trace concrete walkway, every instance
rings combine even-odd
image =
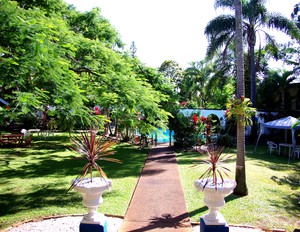
[[[181,183],[176,157],[172,149],[167,146],[161,145],[152,149],[149,154],[132,198],[130,204],[119,232],[132,232],[157,231],[192,232],[192,228],[186,206],[185,199]]]

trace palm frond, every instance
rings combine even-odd
[[[215,2],[214,6],[216,9],[219,8],[227,8],[233,10],[235,9],[235,1],[233,0],[215,0]]]
[[[220,15],[210,21],[209,22],[206,27],[204,33],[208,38],[217,36],[221,33],[222,34],[231,33],[235,31],[235,17],[231,15]]]
[[[267,27],[272,28],[279,30],[283,32],[291,37],[299,40],[300,38],[300,32],[295,23],[291,20],[278,13],[269,13],[269,19]]]

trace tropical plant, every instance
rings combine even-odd
[[[200,149],[197,151],[201,154],[204,154],[203,153],[207,155],[207,159],[201,162],[203,163],[203,162],[209,165],[209,166],[199,178],[199,180],[203,181],[204,182],[203,186],[203,190],[209,183],[213,183],[214,186],[217,191],[218,185],[222,185],[225,183],[225,179],[232,179],[229,174],[230,171],[231,170],[224,166],[224,162],[233,156],[227,156],[229,155],[223,153],[224,147],[216,146],[211,146],[204,150]]]
[[[277,29],[285,33],[293,38],[299,38],[300,33],[294,22],[278,13],[272,13],[268,12],[266,7],[264,6],[265,0],[247,0],[245,1],[241,1],[242,7],[241,11],[242,15],[242,24],[244,33],[246,37],[250,55],[251,85],[251,100],[255,108],[256,106],[256,85],[255,54],[256,36],[261,33],[265,35],[266,42],[276,48],[276,42],[274,38],[263,29],[263,27]],[[205,29],[205,33],[209,39],[209,44],[207,52],[208,56],[212,56],[217,51],[224,46],[224,54],[226,54],[229,44],[235,41],[235,16],[231,15],[220,15],[209,22]],[[215,8],[226,8],[230,10],[235,10],[235,0],[215,0]],[[259,57],[256,63],[260,62]]]
[[[90,129],[89,132],[81,133],[81,136],[77,136],[71,137],[71,141],[72,145],[68,147],[71,151],[73,151],[87,159],[88,163],[84,167],[82,173],[73,180],[71,185],[68,191],[72,190],[76,186],[81,183],[86,176],[89,171],[90,175],[90,181],[93,182],[93,169],[97,170],[100,177],[107,179],[106,175],[102,168],[97,164],[96,160],[102,160],[120,163],[122,162],[118,159],[106,157],[115,153],[109,148],[117,143],[114,141],[108,140],[104,140],[104,138],[100,136],[97,139],[97,131]]]
[[[174,84],[176,89],[178,90],[178,86],[181,81],[182,81],[183,75],[183,71],[182,69],[176,61],[170,60],[165,60],[161,65],[158,70],[161,73],[167,78],[168,82]]]
[[[194,101],[198,104],[196,108],[200,107],[203,108],[204,106],[204,85],[205,81],[209,76],[210,69],[209,68],[209,64],[207,61],[203,60],[202,61],[196,62],[191,63],[191,66],[184,70],[183,74],[183,78],[179,85],[180,89],[180,90],[179,94],[182,100],[187,101]]]
[[[212,109],[224,109],[226,106],[226,104],[232,96],[234,94],[235,88],[234,84],[235,84],[232,78],[228,78],[227,81],[228,83],[222,87],[221,86],[211,89],[210,93],[207,88],[208,96],[209,96],[207,104],[207,108]]]
[[[244,126],[248,126],[252,125],[252,118],[255,114],[256,113],[256,109],[250,106],[252,104],[249,98],[244,98],[243,96],[240,98],[234,98],[230,99],[228,103],[226,104],[227,108],[227,115],[228,119],[235,119],[236,121],[240,121],[243,125]],[[243,116],[244,116],[244,118],[240,117]]]
[[[198,135],[196,132],[196,129],[195,124],[190,117],[186,117],[181,111],[174,113],[174,118],[170,118],[170,129],[174,131],[174,147],[179,148],[189,148],[196,145],[197,141],[199,140]]]
[[[282,70],[283,71],[277,70],[272,70],[274,71],[269,71],[269,78],[271,78],[277,87],[277,91],[278,101],[279,110],[282,110],[287,109],[286,104],[286,100],[285,98],[287,94],[287,91],[290,86],[291,82],[293,82],[296,78],[297,77],[293,76],[294,72],[292,69],[292,71]]]

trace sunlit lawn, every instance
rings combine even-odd
[[[67,150],[66,146],[69,142],[68,134],[56,134],[54,139],[42,140],[38,140],[35,136],[31,148],[0,148],[0,224],[0,229],[3,229],[17,222],[44,216],[72,214],[84,214],[87,210],[83,207],[81,202],[82,198],[79,194],[73,191],[66,194],[66,191],[70,185],[71,180],[81,173],[85,160],[77,158],[77,155]],[[122,164],[113,163],[104,161],[99,163],[107,175],[113,182],[113,186],[110,192],[106,192],[103,197],[104,201],[98,210],[103,213],[115,215],[124,216],[128,206],[137,181],[145,160],[147,152],[139,150],[126,143],[124,143],[116,146],[116,152],[114,157],[123,161]]]
[[[282,228],[292,232],[296,228],[300,228],[300,160],[292,160],[288,165],[288,158],[283,156],[278,156],[274,154],[270,155],[265,147],[259,148],[255,154],[253,151],[253,146],[247,147],[246,167],[247,183],[249,194],[245,197],[239,197],[231,195],[226,198],[226,205],[220,210],[229,224],[236,224],[249,225],[261,228],[269,229],[274,228]],[[204,169],[204,165],[199,165],[196,169],[190,167],[195,163],[196,157],[200,157],[198,153],[178,153],[177,158],[180,165],[180,172],[185,193],[189,214],[193,221],[198,222],[201,215],[207,213],[207,208],[203,202],[203,193],[196,191],[193,185],[194,180],[198,179]],[[231,159],[228,165],[233,171],[231,176],[234,178],[235,159]],[[232,149],[230,152],[235,153]]]
[[[80,173],[85,161],[66,149],[69,139],[68,134],[56,134],[54,139],[40,140],[35,138],[31,148],[0,148],[0,229],[3,229],[17,222],[46,216],[72,214],[85,214],[86,210],[81,203],[81,196],[73,191],[66,193],[72,179]],[[287,157],[268,154],[266,147],[261,147],[254,155],[252,147],[247,147],[246,167],[249,195],[245,197],[230,196],[226,198],[227,203],[221,210],[229,224],[236,224],[249,225],[262,228],[283,228],[289,231],[300,227],[300,208],[299,204],[300,198],[300,160],[291,160],[289,165]],[[104,213],[115,215],[124,216],[146,157],[148,151],[142,151],[125,143],[117,145],[114,157],[123,160],[122,164],[105,162],[101,163],[104,170],[113,183],[112,191],[104,193],[104,201],[99,210]],[[191,167],[199,153],[178,153],[177,158],[180,165],[180,172],[190,216],[194,222],[199,221],[200,216],[206,213],[207,209],[203,202],[203,194],[195,190],[193,183],[201,174],[204,169],[202,164],[195,169]],[[235,159],[231,159],[228,164],[233,171],[232,176],[234,176]]]

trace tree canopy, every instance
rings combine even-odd
[[[249,63],[251,79],[251,100],[254,106],[256,106],[256,81],[255,50],[254,50],[257,40],[260,35],[264,35],[266,43],[275,47],[277,46],[275,39],[265,30],[267,28],[276,29],[285,33],[292,38],[299,39],[300,37],[300,33],[295,23],[291,20],[278,13],[268,12],[264,4],[266,1],[256,0],[247,0],[242,2],[242,8],[243,30],[244,36],[248,46],[249,52]],[[209,42],[207,53],[210,57],[217,51],[222,48],[224,48],[225,55],[229,46],[235,39],[235,15],[223,14],[210,21],[204,30],[208,38]],[[215,8],[226,8],[230,10],[234,9],[235,0],[215,0]],[[259,55],[257,61],[259,64]]]
[[[144,128],[152,128],[156,126],[165,126],[170,115],[167,111],[162,108],[162,103],[169,100],[166,94],[169,90],[164,93],[161,89],[155,87],[149,78],[160,75],[156,71],[142,72],[138,70],[137,65],[145,70],[151,70],[146,67],[136,58],[131,58],[123,48],[123,44],[117,31],[101,14],[101,10],[96,8],[88,12],[78,12],[72,7],[65,4],[62,0],[42,1],[32,1],[22,0],[16,1],[3,0],[0,4],[0,18],[2,23],[0,29],[0,78],[1,97],[10,103],[9,110],[1,107],[0,115],[7,120],[18,119],[22,117],[34,117],[46,107],[51,106],[51,115],[63,129],[70,129],[77,125],[86,126],[99,121],[102,117],[95,114],[93,107],[100,106],[103,111],[109,111],[111,118],[119,118],[124,123],[130,121],[129,125],[134,127],[138,125],[136,113],[141,112],[148,119],[144,121]],[[171,85],[165,89],[173,89]]]

